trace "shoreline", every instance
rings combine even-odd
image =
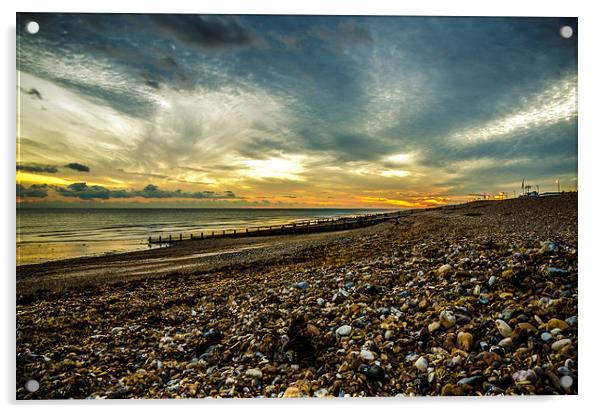
[[[373,213],[365,209],[314,208],[320,211],[360,211],[364,213],[343,214],[324,216],[317,216],[313,218],[286,220],[269,220],[259,224],[245,227],[238,226],[214,227],[209,227],[202,229],[193,229],[165,231],[159,232],[153,231],[154,235],[123,239],[74,240],[70,241],[51,240],[44,242],[37,241],[17,242],[17,257],[21,248],[55,244],[59,249],[72,245],[93,245],[97,243],[107,245],[107,249],[94,252],[73,255],[69,254],[58,258],[19,263],[17,258],[17,267],[72,260],[124,254],[132,252],[144,251],[162,246],[172,245],[182,241],[188,242],[193,240],[229,237],[264,236],[296,233],[298,229],[305,228],[305,224],[311,224],[310,228],[302,232],[313,232],[320,223],[327,223],[334,224],[352,220],[367,220],[394,214],[411,213],[412,210],[390,209],[374,209]],[[281,210],[308,210],[305,208],[293,209],[289,208]],[[119,209],[119,211],[130,211],[133,209]],[[54,209],[54,211],[64,211],[61,209]],[[268,209],[273,212],[276,209]],[[34,207],[33,211],[38,211]],[[110,211],[114,209],[104,209]],[[167,209],[157,209],[163,211]],[[339,229],[331,229],[335,231]]]

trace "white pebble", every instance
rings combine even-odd
[[[563,376],[560,380],[560,384],[565,390],[569,390],[571,387],[573,383],[573,379],[569,376]]]
[[[422,372],[426,372],[428,368],[428,362],[422,355],[415,363],[415,367],[420,371]]]

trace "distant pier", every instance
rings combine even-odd
[[[219,238],[237,238],[295,234],[301,234],[336,231],[372,226],[377,224],[413,214],[417,210],[404,210],[387,213],[369,214],[359,216],[313,219],[278,225],[250,227],[239,229],[228,229],[188,233],[168,234],[152,237],[148,237],[148,244],[174,244],[194,240],[199,240]]]

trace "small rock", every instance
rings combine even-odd
[[[552,334],[551,334],[548,332],[543,332],[540,337],[545,342],[547,342],[553,338]]]
[[[498,318],[495,322],[497,328],[500,334],[504,337],[509,337],[512,333],[513,329],[504,321]]]
[[[554,267],[547,267],[546,270],[546,274],[550,276],[556,276],[565,275],[569,273],[567,270],[562,269]]]
[[[562,339],[554,342],[551,346],[552,350],[554,351],[558,351],[562,349],[564,347],[571,344],[573,342],[569,339]]]
[[[453,269],[451,265],[449,264],[445,264],[441,266],[440,266],[438,270],[438,273],[441,275],[445,275],[452,271]]]
[[[499,341],[498,345],[501,347],[506,348],[508,348],[512,346],[512,339],[511,337],[507,337]]]
[[[369,366],[365,364],[361,364],[357,370],[366,375],[369,380],[383,382],[386,376],[384,371],[381,367],[377,365],[373,365]]]
[[[495,283],[497,278],[495,278],[497,277],[492,275],[489,279],[488,282],[488,284],[491,288]]]
[[[362,349],[360,353],[360,357],[364,360],[366,361],[370,361],[374,360],[375,356],[374,355],[371,351],[363,349]]]
[[[560,386],[567,391],[570,389],[573,383],[573,380],[571,376],[566,375],[561,378],[560,379]]]
[[[325,301],[323,298],[318,298],[317,301],[316,301],[319,306],[320,306],[324,305]]]
[[[455,325],[456,321],[456,319],[454,315],[451,311],[445,310],[440,313],[439,320],[441,324],[442,325],[446,328],[449,328]]]
[[[248,369],[247,371],[246,369],[245,375],[248,377],[256,379],[262,378],[262,374],[261,370],[255,369]]]
[[[428,329],[429,333],[433,333],[434,332],[440,328],[440,324],[438,321],[434,321],[428,325]]]
[[[566,319],[565,318],[565,322],[571,326],[573,326],[577,324],[578,320],[577,316],[572,316]]]
[[[304,290],[308,289],[309,287],[309,286],[308,282],[304,281],[300,282],[293,284],[293,288]]]
[[[478,376],[474,376],[462,379],[457,382],[457,385],[469,385],[474,387],[477,386],[482,383],[483,379],[484,379],[483,376],[477,375]]]
[[[512,377],[516,382],[523,382],[527,381],[533,383],[537,382],[537,376],[536,374],[533,370],[530,369],[526,370],[521,370],[513,374]]]
[[[319,398],[328,396],[328,390],[323,388],[320,389],[315,391],[313,395],[315,397],[319,397]]]
[[[426,372],[428,368],[428,361],[422,355],[414,364],[417,369],[421,372]]]
[[[299,388],[292,386],[286,389],[283,396],[285,398],[295,398],[300,397],[301,394]]]
[[[348,325],[343,325],[336,330],[336,335],[340,337],[347,336],[351,333],[352,329],[352,327]]]
[[[467,332],[459,332],[457,336],[457,347],[464,351],[468,351],[472,348],[473,340],[473,335]]]
[[[553,318],[548,321],[547,325],[549,329],[553,329],[557,328],[561,330],[565,330],[571,327],[566,322],[559,319]]]
[[[550,241],[546,241],[541,243],[541,247],[538,252],[541,254],[544,254],[549,252],[553,252],[558,250],[558,247],[554,242]]]

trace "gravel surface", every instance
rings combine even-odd
[[[565,194],[558,197],[479,202],[424,211],[389,223],[365,229],[301,237],[274,237],[249,244],[196,247],[187,252],[159,251],[26,267],[18,277],[17,318],[17,399],[74,398],[284,397],[448,395],[577,394],[577,326],[577,194]],[[101,276],[94,266],[127,267],[122,273]],[[179,259],[189,267],[161,269],[166,260]],[[247,250],[195,257],[189,255],[243,247]],[[84,275],[59,277],[71,267],[77,267]],[[34,288],[38,270],[45,288]],[[143,275],[132,270],[142,260]]]

